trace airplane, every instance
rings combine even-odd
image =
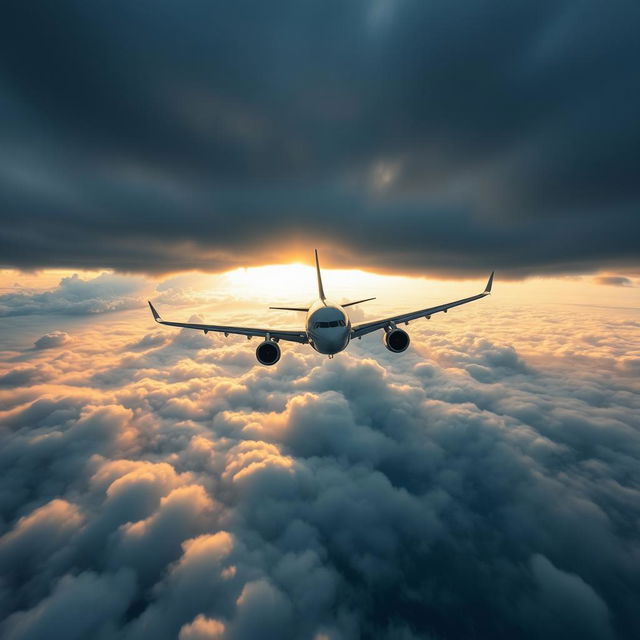
[[[302,312],[306,313],[305,329],[300,331],[254,328],[193,323],[172,322],[163,320],[150,301],[148,303],[155,321],[164,325],[210,332],[245,335],[249,339],[254,336],[265,338],[256,348],[256,358],[260,364],[270,366],[276,364],[281,357],[280,340],[310,345],[314,350],[331,358],[336,354],[346,349],[351,340],[381,329],[384,330],[383,339],[386,348],[393,353],[402,353],[409,347],[410,339],[408,333],[397,326],[421,318],[430,319],[433,314],[441,312],[447,313],[449,309],[483,298],[491,293],[494,272],[491,273],[484,291],[476,295],[444,304],[369,322],[353,325],[344,308],[376,299],[369,298],[346,303],[341,305],[327,300],[323,287],[317,249],[315,252],[315,263],[317,276],[318,298],[310,307],[268,307],[274,309]]]

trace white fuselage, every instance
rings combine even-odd
[[[351,323],[347,314],[341,306],[326,300],[318,300],[308,309],[306,320],[306,332],[311,345],[318,353],[332,355],[344,350],[350,341],[351,329]]]

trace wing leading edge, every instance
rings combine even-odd
[[[491,293],[492,286],[494,275],[493,271],[490,276],[484,291],[479,294],[466,298],[441,305],[382,319],[372,322],[362,323],[353,327],[352,332],[352,338],[357,338],[377,330],[397,324],[407,323],[422,317],[430,318],[434,314],[440,312],[447,312],[448,309],[458,306],[483,298]]]
[[[160,324],[177,327],[199,330],[205,333],[212,332],[224,333],[225,335],[232,334],[243,335],[249,337],[253,336],[302,343],[306,343],[308,339],[305,331],[286,331],[271,329],[253,328],[219,325],[175,322],[162,320],[159,314],[150,301],[148,303],[155,321]]]

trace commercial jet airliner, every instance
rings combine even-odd
[[[346,303],[341,305],[327,300],[323,288],[317,250],[315,250],[315,259],[319,299],[309,307],[269,307],[273,309],[306,312],[305,329],[298,331],[256,328],[164,321],[149,301],[149,306],[156,322],[170,326],[199,330],[205,333],[214,332],[244,335],[250,338],[256,336],[265,339],[256,349],[256,357],[261,364],[270,366],[276,364],[281,356],[279,341],[289,341],[311,345],[318,353],[327,355],[331,358],[345,349],[351,340],[381,329],[384,330],[383,340],[386,347],[390,352],[399,353],[404,352],[409,346],[410,338],[407,332],[399,328],[400,324],[408,325],[410,321],[422,318],[430,319],[432,315],[482,298],[490,294],[494,275],[492,271],[483,293],[437,306],[373,321],[352,325],[345,308],[375,299],[369,298]]]

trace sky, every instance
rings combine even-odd
[[[371,0],[282,2],[191,0],[9,2],[0,21],[0,563],[0,636],[13,640],[64,639],[295,640],[446,640],[490,638],[626,640],[640,636],[640,244],[640,88],[637,2]],[[254,341],[155,326],[145,301],[151,299],[166,319],[301,329],[303,314],[267,310],[268,305],[307,306],[316,293],[312,255],[319,248],[326,292],[338,302],[377,296],[374,301],[348,309],[354,323],[477,294],[496,270],[492,296],[408,326],[412,346],[403,354],[391,354],[374,332],[330,360],[306,346],[282,342],[282,360],[272,368],[257,364]]]
[[[315,243],[327,245],[327,265],[467,277],[494,267],[505,278],[611,269],[637,271],[640,194],[636,172],[640,155],[640,78],[636,72],[640,43],[636,36],[640,7],[632,0],[617,0],[605,8],[599,1],[493,0],[452,3],[445,0],[285,0],[281,2],[197,0],[115,0],[105,3],[76,0],[43,0],[36,5],[10,0],[4,3],[0,39],[0,177],[5,223],[0,232],[0,259],[5,267],[111,268],[133,272],[164,272],[195,268],[216,271],[304,258]]]

